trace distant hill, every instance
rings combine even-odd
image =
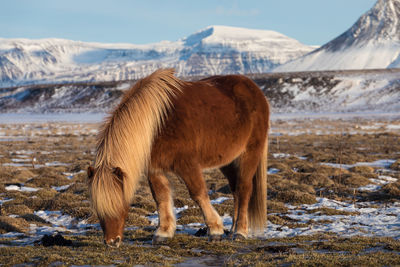
[[[76,41],[57,39],[30,40],[26,39],[0,39],[0,87],[6,87],[24,84],[107,81],[135,79],[143,77],[162,67],[175,68],[179,76],[224,74],[229,73],[264,73],[281,64],[310,52],[315,48],[303,44],[278,32],[221,26],[211,26],[175,42],[165,41],[148,45],[88,43]]]
[[[277,67],[274,72],[301,71],[326,70],[365,69],[396,68],[400,68],[400,0],[378,0],[373,8],[360,17],[354,25],[348,30],[336,38],[312,52],[292,61]]]
[[[281,73],[255,74],[250,76],[260,87],[271,103],[273,113],[338,112],[354,112],[358,111],[367,112],[400,112],[400,69],[382,70],[344,71],[332,71]],[[107,112],[117,105],[123,92],[132,85],[135,81],[119,81],[121,82],[85,83],[49,85],[38,85],[0,89],[0,113],[14,112],[21,113],[31,112],[36,113]]]

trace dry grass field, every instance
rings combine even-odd
[[[270,141],[268,188],[268,225],[264,232],[243,241],[232,241],[227,238],[220,242],[209,243],[204,233],[204,222],[199,209],[190,198],[184,184],[174,175],[169,176],[173,186],[178,228],[174,238],[162,245],[151,246],[152,234],[157,224],[156,207],[145,179],[141,182],[132,204],[125,231],[124,244],[118,249],[109,249],[104,246],[100,227],[90,208],[86,183],[86,168],[93,162],[97,124],[47,123],[14,124],[0,125],[0,264],[6,266],[21,264],[51,266],[76,265],[109,265],[244,266],[308,266],[400,265],[400,120],[380,118],[371,119],[361,118],[334,120],[323,118],[308,119],[273,119]],[[226,229],[230,228],[233,201],[227,185],[227,181],[218,170],[204,172],[213,204],[223,218]]]

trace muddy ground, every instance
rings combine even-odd
[[[222,266],[329,265],[371,265],[400,265],[400,226],[399,222],[400,196],[400,121],[395,119],[378,119],[353,118],[344,120],[315,119],[309,120],[273,120],[270,141],[268,192],[268,226],[263,234],[241,241],[232,241],[227,238],[220,242],[209,243],[203,232],[204,223],[199,209],[190,198],[182,182],[174,175],[169,176],[173,185],[178,228],[176,236],[161,246],[152,246],[151,241],[156,224],[156,208],[146,180],[142,181],[134,199],[126,227],[124,244],[118,249],[105,248],[97,219],[92,213],[88,200],[85,169],[93,162],[97,124],[52,123],[0,125],[0,264],[7,266],[22,264],[47,266],[78,265],[133,265]],[[204,173],[214,205],[224,220],[226,228],[230,228],[230,216],[233,202],[223,175],[217,170]],[[355,219],[368,213],[367,208],[388,221],[377,228],[373,221],[360,222]],[[318,205],[325,201],[342,205],[347,208]]]

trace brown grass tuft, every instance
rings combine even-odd
[[[310,173],[312,174],[308,174],[301,176],[300,181],[301,183],[305,183],[305,184],[314,186],[318,188],[325,187],[330,187],[334,185],[334,183],[330,178],[325,175],[317,173]]]
[[[30,224],[23,219],[21,218],[16,218],[5,216],[0,216],[0,234],[3,234],[9,232],[18,232],[23,233],[27,232]]]
[[[37,191],[35,195],[39,198],[44,199],[50,199],[54,198],[57,194],[57,191],[55,189],[49,188],[45,188],[38,191]]]
[[[356,173],[350,173],[348,174],[339,175],[332,177],[332,180],[339,184],[341,184],[352,187],[357,187],[364,186],[372,183],[371,182],[368,178]]]
[[[180,216],[182,217],[187,216],[202,216],[202,213],[199,207],[195,207],[193,208],[189,208],[180,212]]]
[[[352,212],[340,210],[335,209],[326,207],[322,207],[324,208],[319,208],[305,211],[310,214],[313,213],[318,213],[318,215],[326,215],[330,216],[335,215],[359,215],[359,213],[357,212]]]
[[[185,205],[190,206],[188,207],[194,206],[196,205],[194,201],[189,198],[175,197],[174,200],[174,206],[180,208],[180,207],[184,207]]]
[[[0,164],[0,174],[1,180],[7,183],[23,183],[35,176],[37,175],[31,171],[30,170],[25,168],[21,169],[16,169],[12,167],[2,166]]]
[[[400,171],[400,159],[399,159],[391,165],[390,168],[394,170]]]
[[[283,225],[287,223],[287,221],[281,217],[276,215],[267,215],[267,217],[268,221],[274,224],[281,225]]]
[[[184,216],[180,217],[177,221],[177,224],[182,225],[184,225],[192,223],[204,223],[204,220],[202,216],[188,215],[190,216]]]
[[[373,174],[374,172],[374,168],[373,168],[369,166],[355,166],[349,169],[352,172],[354,172],[362,174]]]
[[[276,201],[270,200],[268,200],[267,203],[267,212],[270,213],[285,213],[289,210],[288,209],[283,202]]]
[[[153,199],[152,198],[144,197],[140,195],[135,195],[132,202],[132,206],[136,208],[140,208],[146,210],[151,213],[155,212],[157,209],[156,210],[156,205]]]
[[[383,186],[382,189],[384,192],[392,197],[395,197],[400,198],[400,182],[399,180],[393,183],[390,183]]]
[[[276,199],[285,203],[288,203],[296,205],[303,204],[313,204],[317,202],[315,196],[305,192],[294,190],[285,190],[283,191],[279,191],[276,196]]]
[[[23,204],[16,204],[16,205],[12,203],[10,204],[6,202],[0,207],[2,216],[3,215],[22,215],[32,213],[33,211],[25,205]]]
[[[61,186],[66,185],[71,183],[65,176],[60,174],[49,175],[43,174],[45,175],[40,175],[33,178],[26,182],[26,185],[29,186],[41,188],[49,188],[52,186]]]
[[[134,213],[129,213],[128,217],[126,221],[126,225],[141,227],[148,226],[150,225],[150,221],[146,218],[138,214]]]

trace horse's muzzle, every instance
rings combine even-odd
[[[109,241],[105,240],[104,241],[105,245],[107,245],[109,247],[115,248],[119,248],[119,247],[122,242],[122,240],[120,236],[118,236],[114,239],[110,239]]]

